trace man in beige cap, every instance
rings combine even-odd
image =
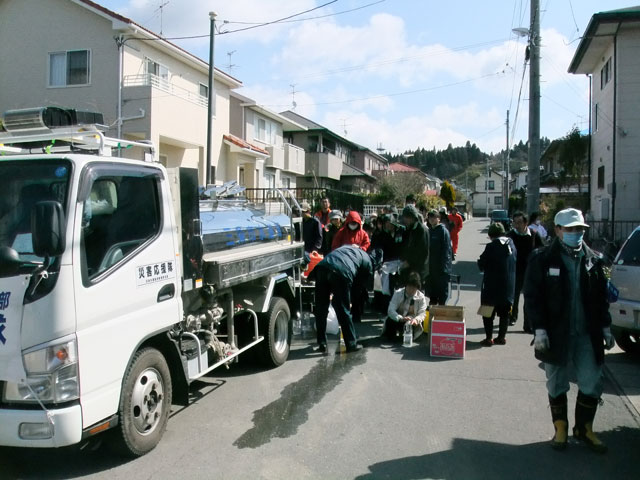
[[[574,364],[579,389],[575,412],[574,437],[582,441],[595,452],[605,453],[607,448],[592,431],[593,422],[603,389],[603,375],[604,349],[614,347],[614,341],[610,329],[611,322],[607,291],[607,280],[603,271],[602,257],[587,246],[582,239],[587,226],[580,210],[568,207],[555,215],[555,238],[550,245],[533,251],[526,271],[524,287],[525,309],[535,332],[534,342],[536,358],[544,362],[549,400],[555,432],[551,445],[556,451],[566,448],[568,435],[567,396],[569,389],[569,363]]]

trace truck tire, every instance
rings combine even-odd
[[[147,453],[156,447],[163,435],[168,421],[172,399],[172,386],[170,372],[164,356],[157,350],[153,348],[144,348],[136,353],[125,374],[118,413],[119,422],[114,434],[114,447],[119,453],[131,457],[138,457]]]
[[[292,326],[290,310],[288,304],[283,298],[277,297],[272,297],[268,311],[260,315],[260,332],[266,338],[260,345],[260,357],[261,363],[270,367],[277,367],[285,363],[288,357],[290,349],[292,330]]]
[[[626,331],[622,331],[614,334],[616,342],[621,349],[626,352],[632,354],[640,354],[640,335],[632,333]]]

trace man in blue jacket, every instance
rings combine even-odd
[[[327,347],[326,327],[331,294],[334,294],[331,302],[342,330],[347,352],[353,352],[362,349],[362,345],[358,344],[351,311],[351,301],[352,291],[358,292],[366,285],[374,270],[374,266],[369,254],[356,246],[350,245],[345,245],[332,251],[315,267],[310,276],[315,282],[315,309],[317,337],[320,352],[325,352]]]
[[[525,309],[534,329],[535,358],[544,362],[548,395],[555,432],[551,445],[554,449],[561,450],[566,447],[568,434],[567,395],[569,388],[569,362],[575,367],[579,390],[575,411],[574,437],[584,442],[591,449],[599,453],[605,453],[607,448],[593,432],[593,422],[603,389],[603,376],[604,348],[611,349],[615,344],[610,328],[611,322],[609,311],[607,279],[603,271],[602,257],[587,246],[582,239],[587,226],[580,210],[569,208],[556,213],[555,228],[556,237],[549,246],[536,250],[532,254],[526,271],[524,287]]]

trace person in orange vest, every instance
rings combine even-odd
[[[463,220],[462,216],[458,213],[458,209],[454,206],[448,216],[451,228],[450,229],[450,233],[452,244],[453,259],[455,260],[458,248],[459,234],[463,227]]]

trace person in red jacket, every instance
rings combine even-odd
[[[368,235],[362,227],[362,221],[360,215],[355,211],[350,211],[346,218],[343,226],[336,234],[332,243],[332,251],[344,245],[355,245],[365,251],[367,251],[370,245],[370,240]]]
[[[457,253],[459,237],[459,233],[463,227],[463,218],[458,212],[457,208],[453,207],[448,217],[451,226],[450,233],[452,244],[453,258],[454,260]]]

